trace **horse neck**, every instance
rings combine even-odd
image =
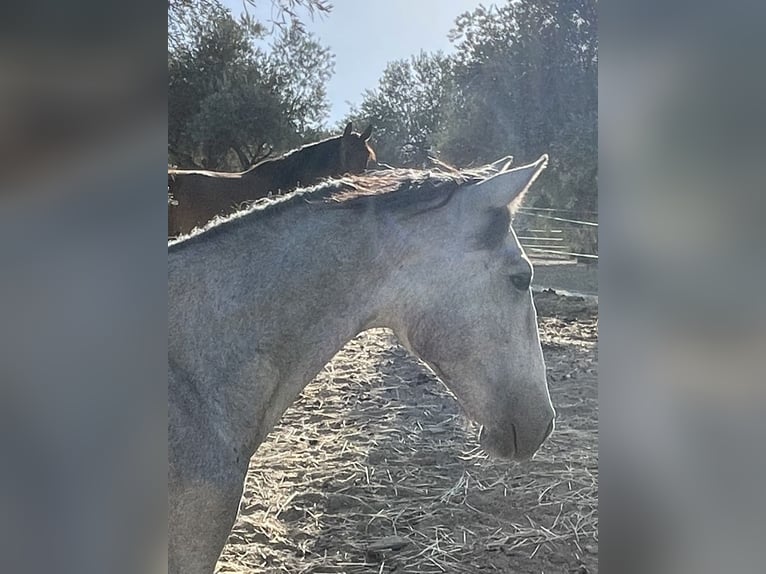
[[[356,212],[340,209],[311,209],[301,204],[277,214],[269,221],[232,225],[226,232],[179,254],[178,261],[172,264],[171,283],[170,335],[171,353],[195,381],[203,381],[204,388],[197,390],[231,414],[231,433],[242,438],[244,448],[253,450],[309,381],[356,334],[379,323],[386,312],[383,291],[390,266],[377,229]]]
[[[333,139],[295,151],[281,158],[263,162],[255,166],[243,173],[243,182],[258,181],[268,185],[273,192],[292,190],[298,186],[303,187],[311,186],[324,178],[341,173],[340,159],[334,147],[338,145]]]

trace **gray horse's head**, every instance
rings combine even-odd
[[[395,332],[406,346],[431,367],[454,393],[469,417],[482,425],[481,444],[489,453],[505,458],[524,459],[531,457],[553,429],[555,413],[550,399],[531,290],[532,267],[510,225],[513,210],[529,186],[546,166],[547,155],[536,162],[510,171],[508,162],[494,175],[478,182],[460,186],[448,202],[434,211],[430,217],[414,217],[401,221],[399,233],[416,235],[422,247],[410,253],[407,265],[402,267],[410,276],[408,292],[403,293]]]

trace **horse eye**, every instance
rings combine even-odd
[[[529,289],[532,279],[531,274],[527,273],[521,273],[519,274],[515,274],[510,276],[511,281],[514,287],[520,290],[524,291]]]

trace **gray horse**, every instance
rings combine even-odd
[[[260,203],[169,246],[169,327],[168,360],[169,425],[169,569],[172,574],[211,574],[236,517],[249,459],[299,393],[346,342],[365,329],[389,326],[409,351],[422,359],[454,393],[468,416],[482,425],[481,442],[486,451],[505,458],[529,459],[553,429],[555,414],[550,400],[531,291],[532,268],[509,224],[514,207],[548,161],[545,155],[533,164],[511,170],[502,161],[471,171],[426,172],[397,170],[341,179]]]

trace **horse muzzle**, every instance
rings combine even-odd
[[[528,424],[511,423],[502,427],[490,428],[482,425],[479,436],[479,442],[483,449],[491,456],[499,458],[522,461],[531,459],[555,428],[555,417],[551,416],[545,426]]]

